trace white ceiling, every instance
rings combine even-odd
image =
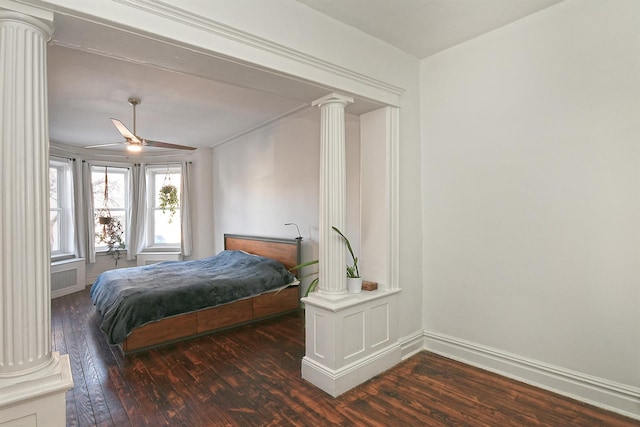
[[[371,35],[390,44],[411,55],[421,59],[465,41],[476,37],[555,4],[564,0],[296,0],[337,20]]]
[[[196,147],[210,147],[308,106],[310,102],[326,94],[328,89],[269,73],[231,61],[180,48],[163,42],[68,16],[56,16],[56,29],[48,53],[50,139],[54,145],[66,144],[80,147],[122,141],[121,137],[109,119],[118,118],[133,131],[132,108],[127,101],[130,97],[140,97],[141,103],[137,108],[137,134],[143,138]],[[551,0],[296,0],[320,12],[370,34],[418,58],[424,57],[487,32],[561,1]],[[373,104],[358,99],[349,111],[356,114],[376,108]],[[124,152],[124,144],[108,148]],[[163,152],[162,148],[148,151]]]
[[[51,141],[82,146],[122,141],[123,139],[109,119],[113,117],[121,120],[133,132],[133,110],[127,99],[132,96],[140,98],[141,102],[136,111],[136,134],[147,139],[197,147],[207,147],[296,109],[305,104],[302,100],[228,84],[206,78],[174,72],[147,65],[107,57],[54,45],[49,48],[49,101],[50,137]]]

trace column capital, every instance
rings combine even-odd
[[[336,93],[331,93],[314,101],[313,101],[311,105],[321,107],[326,104],[332,104],[336,103],[341,104],[345,106],[354,102],[353,98],[348,96]]]
[[[0,0],[0,21],[13,21],[22,22],[30,24],[37,28],[45,34],[48,41],[51,37],[53,33],[54,12],[51,10],[25,4],[15,2],[11,0]]]

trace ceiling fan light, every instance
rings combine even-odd
[[[131,152],[140,152],[142,149],[141,145],[137,144],[128,144],[127,146],[127,150]]]

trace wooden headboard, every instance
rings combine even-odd
[[[289,269],[300,264],[301,254],[301,239],[289,239],[231,234],[224,234],[224,248],[227,250],[242,250],[246,252],[274,259],[280,262]],[[297,272],[293,271],[294,275]]]

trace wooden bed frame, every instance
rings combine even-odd
[[[293,285],[282,290],[266,293],[258,296],[175,316],[150,323],[134,329],[124,342],[118,345],[125,355],[198,336],[299,310],[300,306],[299,285]],[[284,239],[228,234],[224,234],[224,247],[228,250],[240,250],[278,260],[288,268],[300,264],[301,239]]]

